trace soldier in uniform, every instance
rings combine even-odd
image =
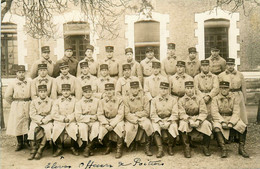
[[[36,159],[39,160],[42,156],[43,151],[45,146],[47,142],[51,140],[51,134],[53,126],[51,114],[51,110],[52,108],[53,102],[48,96],[48,94],[47,89],[48,89],[47,85],[40,85],[36,88],[38,88],[38,93],[39,97],[38,97],[31,102],[30,107],[30,119],[31,117],[30,129],[28,133],[28,140],[31,140],[31,151],[28,160]]]
[[[240,72],[234,69],[235,65],[235,59],[231,58],[228,58],[227,60],[227,64],[226,71],[222,72],[219,76],[219,81],[225,81],[229,82],[230,86],[230,92],[232,92],[235,96],[235,97],[239,98],[240,102],[240,117],[242,121],[246,124],[248,124],[248,120],[245,103],[246,103],[246,85],[243,74]]]
[[[171,94],[174,96],[179,98],[185,95],[185,82],[188,81],[193,81],[193,78],[187,74],[185,72],[185,62],[183,61],[177,61],[177,73],[170,77],[171,90]]]
[[[225,71],[226,67],[226,63],[225,59],[222,58],[219,54],[220,50],[216,47],[212,47],[211,50],[211,56],[206,60],[209,60],[210,64],[210,69],[211,73],[218,75],[222,72]]]
[[[36,78],[38,75],[38,65],[41,64],[47,64],[48,75],[52,77],[53,75],[54,67],[55,63],[51,60],[49,55],[50,53],[50,47],[48,46],[44,46],[41,48],[41,52],[42,58],[41,58],[33,63],[32,67],[31,68],[31,73],[30,75],[32,79]]]
[[[153,74],[152,63],[153,62],[155,61],[160,62],[159,60],[155,58],[154,54],[154,50],[153,47],[147,47],[145,51],[146,58],[140,62],[140,64],[142,69],[144,81],[145,84],[145,78],[146,78],[152,75]]]
[[[116,79],[112,78],[109,76],[108,65],[106,64],[101,64],[100,67],[100,75],[99,73],[100,77],[96,80],[97,89],[96,94],[98,98],[103,98],[105,94],[105,84],[108,83],[114,83],[112,84],[116,85]]]
[[[201,73],[195,76],[194,80],[194,84],[195,90],[197,95],[199,95],[203,98],[205,103],[206,103],[209,116],[208,117],[209,120],[211,120],[211,112],[211,104],[212,98],[216,96],[219,92],[219,85],[218,76],[213,74],[209,71],[209,60],[202,60],[201,63]]]
[[[177,99],[169,95],[169,83],[165,82],[161,82],[160,85],[160,91],[159,95],[152,99],[151,106],[151,112],[150,116],[155,133],[154,136],[155,142],[158,148],[158,152],[156,156],[157,158],[161,158],[164,154],[163,149],[162,140],[166,141],[167,139],[168,147],[168,154],[172,156],[173,154],[173,145],[177,136],[178,136],[178,127],[177,123],[178,117],[178,106]]]
[[[55,79],[54,80],[52,89],[51,96],[52,99],[56,99],[62,95],[62,84],[70,84],[70,88],[71,92],[72,95],[76,96],[77,99],[79,99],[83,96],[82,95],[80,88],[81,87],[79,82],[77,78],[69,73],[69,66],[67,62],[62,62],[64,63],[59,64],[61,73],[60,72],[60,76],[59,76]]]
[[[77,70],[78,61],[73,57],[73,48],[70,46],[68,46],[65,50],[64,57],[56,62],[55,67],[54,65],[54,70],[53,75],[55,78],[59,76],[61,72],[60,69],[60,64],[64,63],[62,62],[67,62],[69,66],[69,73],[74,76],[76,76]]]
[[[186,73],[192,77],[194,78],[196,75],[200,73],[200,62],[198,58],[197,57],[197,52],[195,47],[191,47],[188,49],[189,55],[189,56],[187,60],[185,61],[186,63]]]
[[[236,132],[239,136],[239,144],[238,153],[244,157],[245,158],[249,158],[249,156],[245,150],[244,148],[246,139],[247,127],[245,123],[241,120],[240,115],[239,99],[236,95],[231,92],[229,92],[230,90],[230,83],[225,81],[220,81],[219,85],[220,87],[220,91],[218,95],[214,97],[212,101],[211,110],[213,121],[214,130],[216,133],[218,143],[220,146],[222,151],[221,155],[222,159],[227,157],[227,147],[226,149],[224,138],[228,140],[230,135],[230,133],[232,130]]]
[[[106,51],[106,60],[105,58],[102,62],[101,60],[101,64],[107,64],[108,66],[109,73],[110,77],[115,78],[116,80],[120,77],[122,76],[122,72],[120,70],[120,66],[119,61],[115,59],[113,55],[114,53],[114,47],[112,46],[107,46],[105,47]],[[100,69],[99,71],[101,71]]]
[[[141,66],[133,57],[133,49],[131,48],[126,48],[125,51],[126,61],[123,63],[126,64],[126,63],[131,65],[131,76],[135,76],[139,78],[139,80],[141,83],[142,85],[143,81],[143,74]],[[120,68],[122,68],[121,66]]]
[[[210,141],[210,137],[212,133],[212,126],[210,122],[206,120],[208,114],[207,110],[206,105],[203,98],[197,95],[195,95],[194,85],[193,81],[188,81],[186,82],[185,83],[185,96],[179,99],[178,104],[180,121],[179,126],[179,130],[181,133],[181,137],[183,142],[184,148],[184,155],[187,159],[191,157],[190,146],[191,137],[188,137],[196,133],[191,132],[195,130],[203,134],[203,152],[205,156],[210,156],[211,154],[209,150]]]
[[[109,154],[111,150],[111,141],[117,142],[117,147],[116,154],[115,158],[120,158],[122,155],[123,142],[124,130],[124,104],[121,98],[115,96],[115,88],[114,83],[106,83],[105,86],[106,94],[104,98],[99,101],[98,114],[98,119],[100,123],[100,130],[98,138],[100,143],[103,141],[106,146],[106,151],[102,154]]]
[[[92,85],[86,85],[82,87],[83,95],[82,99],[78,102],[76,103],[75,110],[75,114],[77,123],[79,127],[79,136],[85,144],[86,146],[83,154],[85,157],[89,157],[89,155],[93,155],[91,152],[94,142],[93,142],[95,138],[97,138],[99,131],[99,122],[97,118],[98,103],[99,101],[98,99],[93,97]]]
[[[175,49],[176,45],[173,43],[168,43],[167,58],[165,58],[162,62],[162,75],[166,76],[167,75],[169,77],[175,74],[177,70],[176,66],[178,58],[175,54]]]
[[[39,95],[38,88],[39,85],[47,85],[47,96],[50,97],[53,83],[54,79],[48,75],[47,66],[47,64],[38,64],[38,77],[34,78],[31,85],[31,91],[32,99],[36,99]]]
[[[130,92],[130,82],[133,81],[139,81],[139,78],[135,76],[131,76],[131,65],[129,64],[124,64],[122,65],[123,71],[123,77],[120,77],[117,81],[115,91],[117,96],[129,96]],[[140,84],[140,88],[142,88],[141,86],[141,82]]]
[[[92,76],[96,76],[97,78],[98,74],[97,76],[99,66],[97,61],[95,61],[92,55],[93,55],[94,50],[94,46],[90,45],[87,45],[86,48],[85,54],[85,58],[78,63],[77,70],[77,77],[79,77],[80,76],[82,71],[81,70],[80,64],[83,62],[88,62],[89,71]]]
[[[14,82],[10,83],[5,93],[5,100],[10,104],[11,104],[10,112],[8,121],[6,133],[8,135],[16,136],[18,144],[17,145],[15,151],[20,151],[24,146],[28,146],[27,139],[28,135],[27,135],[29,127],[29,109],[31,97],[31,81],[28,80],[30,79],[25,78],[25,66],[23,65],[18,65],[16,76],[17,77]]]
[[[125,131],[126,133],[125,137],[125,141],[128,148],[131,144],[131,147],[133,148],[136,142],[145,142],[145,154],[148,156],[152,156],[152,153],[150,149],[151,145],[151,135],[153,134],[154,130],[151,123],[150,119],[149,103],[149,99],[143,95],[142,89],[140,87],[140,82],[138,81],[131,81],[130,84],[130,95],[124,98],[125,108]]]
[[[153,74],[149,77],[146,80],[144,84],[144,90],[145,94],[149,99],[150,100],[158,95],[159,93],[160,86],[160,82],[168,82],[168,80],[165,76],[161,75],[160,70],[161,72],[161,66],[160,62],[152,62]]]
[[[62,144],[69,136],[71,139],[71,148],[72,154],[78,156],[79,154],[77,148],[77,140],[78,128],[75,119],[75,115],[74,111],[75,107],[77,101],[74,96],[71,95],[71,85],[69,84],[62,84],[61,87],[62,96],[55,101],[51,112],[52,117],[54,121],[53,131],[52,134],[52,138],[53,142],[57,145],[57,149],[55,153],[54,152],[53,157],[56,157],[62,154],[63,148]]]

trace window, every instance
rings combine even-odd
[[[17,36],[17,25],[12,23],[2,23],[1,28],[1,73],[2,71],[1,76],[7,78],[15,77],[16,73],[16,70],[18,63]]]
[[[229,25],[229,21],[224,19],[213,19],[205,21],[204,26],[205,24],[205,58],[206,58],[210,57],[211,53],[211,47],[216,46],[220,49],[220,55],[225,59],[229,57],[228,35]]]
[[[90,43],[89,28],[89,24],[85,22],[69,22],[65,24],[64,25],[64,43],[65,49],[67,46],[71,46],[73,49],[73,55],[76,59],[80,61],[81,60],[85,57],[85,53],[86,45]]]
[[[135,60],[139,62],[141,62],[144,58],[145,60],[145,50],[147,46],[153,46],[154,48],[155,57],[158,59],[160,59],[159,52],[160,54],[160,23],[155,21],[139,21],[134,24],[134,30],[135,50]]]

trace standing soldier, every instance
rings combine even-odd
[[[208,115],[209,113],[208,119],[211,120],[211,104],[212,98],[216,96],[219,92],[219,83],[217,75],[212,74],[209,70],[209,60],[202,60],[201,63],[201,73],[195,76],[194,80],[194,84],[195,90],[197,95],[199,95],[203,98],[205,103],[207,105]]]
[[[47,64],[38,64],[38,77],[34,78],[31,85],[31,93],[32,99],[36,99],[39,95],[38,88],[39,85],[47,85],[47,96],[50,97],[53,84],[54,79],[48,75]]]
[[[218,75],[222,72],[225,71],[226,67],[226,63],[225,59],[224,59],[219,55],[220,51],[217,47],[212,47],[211,50],[211,56],[206,60],[209,60],[210,64],[210,69],[211,73]]]
[[[69,72],[69,66],[67,62],[64,62],[59,64],[61,73],[60,74],[55,80],[54,78],[53,88],[52,86],[52,91],[51,95],[52,99],[58,99],[56,98],[62,95],[62,84],[70,84],[70,88],[71,92],[72,95],[76,96],[77,99],[80,99],[82,97],[80,88],[80,84],[78,80],[75,76],[72,76]]]
[[[165,76],[161,75],[160,70],[161,72],[161,66],[160,62],[152,62],[153,74],[149,77],[146,80],[144,84],[144,90],[145,94],[148,98],[150,100],[155,97],[159,94],[160,84],[162,82],[168,82],[168,80]]]
[[[106,64],[101,64],[100,67],[100,75],[99,73],[100,77],[96,80],[97,90],[97,94],[95,94],[99,97],[97,98],[103,98],[105,94],[105,84],[108,83],[114,83],[112,84],[116,85],[116,79],[110,77],[109,74],[108,69],[108,65]]]
[[[239,98],[240,102],[240,117],[242,121],[246,124],[248,124],[248,120],[245,103],[246,103],[246,85],[243,74],[240,72],[234,69],[235,65],[235,59],[231,58],[228,58],[227,61],[227,67],[226,71],[222,72],[219,76],[219,81],[225,81],[229,82],[230,86],[230,92],[232,92],[236,98]]]
[[[49,55],[50,53],[50,47],[48,46],[44,46],[41,48],[41,52],[42,58],[38,59],[40,60],[35,61],[33,65],[32,64],[31,73],[30,75],[32,79],[36,78],[38,75],[38,64],[47,64],[48,75],[52,77],[53,75],[54,67],[55,63],[51,60]]]
[[[6,134],[9,135],[16,136],[18,144],[17,145],[15,151],[20,151],[25,146],[23,145],[28,146],[27,139],[27,135],[29,127],[29,109],[31,97],[31,82],[26,78],[25,77],[25,66],[23,65],[18,65],[17,72],[16,74],[17,78],[13,83],[9,84],[7,89],[5,93],[5,100],[11,105],[9,117]]]
[[[150,149],[151,145],[151,135],[153,134],[154,130],[152,126],[151,122],[149,118],[150,117],[149,104],[149,99],[143,95],[142,89],[140,87],[140,82],[138,81],[133,81],[131,82],[130,83],[130,95],[124,98],[125,108],[125,120],[126,118],[125,127],[126,134],[125,137],[125,141],[128,148],[131,144],[132,149],[133,148],[135,144],[135,142],[143,142],[141,141],[145,140],[145,154],[148,156],[152,156],[152,153]]]
[[[164,76],[168,76],[169,77],[175,74],[177,70],[176,66],[178,58],[177,57],[175,54],[175,46],[177,46],[173,43],[168,43],[167,58],[165,58],[162,62],[162,73]]]
[[[160,157],[164,156],[162,140],[167,140],[168,144],[168,154],[172,156],[173,154],[173,145],[178,134],[178,127],[177,123],[178,117],[178,106],[177,99],[169,95],[169,83],[164,82],[160,82],[160,93],[159,95],[152,99],[151,106],[151,112],[150,116],[155,133],[154,136],[155,142],[158,148],[158,152],[156,156],[158,158],[162,158]]]
[[[109,154],[111,150],[111,141],[117,142],[116,158],[120,158],[122,155],[123,142],[124,130],[124,104],[121,98],[115,96],[115,88],[113,83],[106,83],[105,85],[106,95],[104,98],[99,101],[98,114],[98,119],[100,123],[100,130],[98,138],[100,143],[102,143],[103,138],[106,146],[106,151],[102,154]]]
[[[220,92],[217,96],[213,98],[211,108],[213,110],[211,110],[213,121],[214,130],[216,133],[218,143],[220,146],[222,151],[221,155],[222,159],[227,157],[227,147],[226,149],[224,138],[228,140],[229,139],[230,131],[234,129],[239,136],[239,144],[238,153],[244,157],[245,158],[249,158],[249,156],[245,150],[244,148],[246,139],[247,127],[245,123],[241,120],[240,115],[240,108],[239,106],[240,98],[236,97],[236,94],[231,93],[229,88],[230,86],[229,82],[224,81],[220,81],[219,85],[220,87]]]
[[[170,77],[171,90],[171,94],[179,98],[185,95],[185,82],[188,81],[193,81],[193,78],[187,74],[185,72],[185,62],[183,61],[177,61],[177,73]]]
[[[99,100],[98,99],[93,97],[92,95],[93,95],[92,87],[91,85],[87,85],[82,87],[83,95],[82,99],[78,102],[76,103],[75,110],[75,114],[77,123],[79,127],[79,136],[85,144],[86,146],[84,150],[84,154],[83,155],[88,158],[91,153],[93,146],[93,140],[98,137],[99,129],[99,123],[97,117],[98,104]]]
[[[78,63],[77,70],[77,77],[79,77],[80,76],[82,71],[81,70],[80,64],[83,62],[88,62],[88,65],[90,74],[97,77],[98,75],[97,76],[99,66],[98,65],[97,61],[94,60],[93,55],[94,50],[94,46],[90,45],[87,45],[86,48],[85,54],[85,58]]]
[[[198,132],[203,134],[203,152],[205,156],[210,156],[211,154],[209,150],[210,141],[210,137],[212,133],[212,126],[210,122],[206,120],[208,114],[204,99],[197,95],[195,95],[194,85],[193,81],[188,81],[186,82],[185,83],[185,89],[186,93],[183,97],[179,99],[178,104],[179,112],[180,116],[179,131],[181,132],[181,136],[184,146],[184,155],[187,159],[191,157],[190,146],[191,137],[193,133],[191,132],[194,130],[198,131]]]
[[[73,48],[69,46],[70,47],[65,48],[65,50],[64,57],[56,62],[55,67],[54,65],[54,70],[53,75],[55,78],[59,76],[61,72],[60,69],[60,64],[64,63],[62,62],[67,62],[69,66],[69,73],[74,76],[76,76],[78,62],[73,56]]]
[[[143,83],[145,83],[145,78],[146,78],[152,75],[153,74],[152,63],[153,62],[155,61],[160,62],[159,60],[155,58],[154,54],[154,50],[153,47],[147,47],[145,51],[146,58],[140,62],[140,64],[142,69],[143,75],[143,79],[144,77]]]
[[[109,73],[110,77],[115,78],[116,80],[120,77],[122,76],[122,72],[120,70],[120,66],[119,61],[115,59],[113,55],[114,55],[114,47],[112,46],[107,46],[105,47],[106,51],[106,60],[105,58],[102,62],[101,60],[101,64],[107,64],[108,66]],[[101,71],[100,69],[99,71]]]
[[[130,82],[133,81],[139,81],[139,78],[135,77],[136,76],[131,76],[131,65],[129,64],[124,64],[122,65],[123,71],[123,77],[120,77],[117,81],[115,91],[117,96],[128,96],[130,93]],[[141,85],[140,83],[140,86],[142,89]]]
[[[189,51],[189,56],[187,60],[186,61],[186,73],[192,77],[194,78],[196,75],[200,73],[200,62],[198,58],[197,57],[197,52],[195,47],[191,47],[187,50]]]
[[[53,131],[52,134],[52,138],[53,142],[57,145],[57,149],[55,153],[54,152],[53,157],[56,157],[62,154],[63,145],[62,147],[62,145],[67,137],[71,137],[71,148],[72,154],[78,156],[79,154],[77,150],[77,140],[78,128],[75,119],[74,109],[75,107],[76,101],[75,97],[71,96],[71,85],[69,84],[62,84],[61,87],[62,96],[55,101],[52,110],[51,114],[54,121]]]
[[[42,156],[43,151],[45,146],[47,142],[51,140],[51,134],[53,126],[51,114],[51,110],[52,108],[53,102],[48,96],[47,89],[48,89],[47,85],[40,85],[36,88],[38,88],[38,93],[39,97],[33,100],[30,105],[30,119],[31,117],[30,129],[28,133],[28,140],[31,140],[31,152],[29,157],[28,160],[36,159],[39,160]]]

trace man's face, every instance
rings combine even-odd
[[[131,52],[127,52],[126,55],[127,60],[130,62],[133,60],[133,53]]]
[[[195,52],[190,52],[189,55],[190,60],[194,60],[196,57],[197,53]]]
[[[175,56],[175,49],[168,49],[167,51],[167,55],[170,56]]]
[[[65,52],[65,56],[69,58],[72,57],[73,53],[74,52],[70,49],[67,49]]]
[[[63,75],[67,75],[69,71],[69,68],[67,67],[64,67],[60,68],[60,70]]]
[[[39,92],[38,90],[38,94],[40,98],[41,99],[45,99],[47,96],[47,90],[40,90]]]
[[[106,92],[106,96],[111,97],[115,95],[115,90],[113,89],[106,89],[105,94]]]
[[[209,71],[209,65],[201,65],[201,69],[203,73],[208,73]]]
[[[108,74],[108,69],[104,69],[100,70],[100,72],[101,76],[106,77]]]
[[[46,77],[46,76],[48,73],[47,69],[39,69],[38,71],[38,75],[40,75],[40,77]]]
[[[85,75],[87,75],[89,72],[89,68],[87,66],[83,66],[82,68],[81,66],[81,73]]]
[[[90,49],[87,49],[85,52],[85,56],[89,58],[92,57],[93,53],[94,52]]]
[[[25,78],[25,71],[17,71],[17,73],[16,74],[18,79],[20,80],[24,80]]]
[[[230,93],[229,92],[230,89],[226,87],[226,88],[221,87],[220,89],[220,93],[224,96],[226,96]]]
[[[146,56],[148,59],[152,59],[154,56],[154,52],[152,51],[148,51],[150,52],[146,52]]]
[[[131,94],[135,96],[138,95],[139,91],[139,87],[133,87],[135,88],[130,88],[130,92],[133,93]]]
[[[50,58],[49,54],[51,53],[47,51],[44,52],[42,52],[42,57],[47,60]]]
[[[215,57],[219,55],[220,51],[218,50],[211,50],[211,52],[212,56],[216,56]]]
[[[168,88],[160,88],[160,93],[162,96],[166,96],[168,94],[169,90]]]
[[[154,75],[158,75],[160,72],[161,68],[153,68],[153,71]]]
[[[111,59],[113,56],[113,52],[111,51],[107,52],[106,51],[106,55],[108,59]]]
[[[185,87],[185,91],[186,95],[190,97],[194,95],[194,90],[195,92],[194,87],[190,86],[186,86],[188,87]]]
[[[66,89],[62,89],[62,92],[61,90],[62,95],[66,98],[70,96],[71,92],[70,90]]]
[[[184,73],[185,69],[185,67],[183,66],[177,66],[177,73],[180,74]]]
[[[235,71],[234,70],[235,64],[230,64],[230,63],[226,65],[226,69],[231,72]]]
[[[131,76],[131,69],[124,69],[123,71],[123,75],[128,78]]]
[[[88,99],[91,98],[92,94],[93,94],[91,90],[88,90],[83,92],[83,96]]]

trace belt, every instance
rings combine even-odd
[[[143,77],[149,77],[151,75],[144,75],[143,73]]]
[[[115,75],[110,75],[110,77],[117,77],[119,75],[117,74],[113,74]]]
[[[13,98],[13,101],[30,101],[32,99],[30,98]]]
[[[62,96],[62,94],[58,93],[57,96]],[[75,96],[75,94],[71,94],[71,96]]]
[[[193,112],[191,113],[187,112],[186,114],[190,116],[195,116],[199,115],[199,111],[195,112]]]
[[[175,92],[171,92],[172,95],[179,97],[182,97],[186,94],[179,94]]]
[[[218,75],[223,72],[220,72],[222,71],[218,72],[214,72],[213,74]]]
[[[210,90],[199,90],[203,93],[210,93],[212,91]]]
[[[90,75],[97,76],[97,72],[96,74],[92,74]]]
[[[228,112],[224,113],[220,112],[220,115],[223,116],[232,116],[232,112]]]
[[[164,115],[160,114],[162,115],[157,115],[162,119],[170,117],[170,113],[169,115]]]
[[[237,88],[239,89],[230,89],[231,92],[235,92],[242,91],[241,88]]]

